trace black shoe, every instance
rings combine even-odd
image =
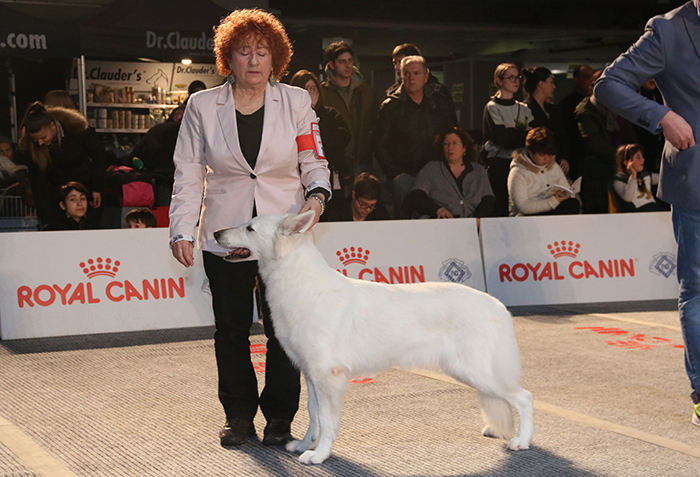
[[[255,429],[252,421],[249,421],[241,419],[234,419],[227,422],[220,432],[219,435],[222,447],[226,447],[239,446],[247,442],[249,436],[255,435]]]
[[[280,419],[271,419],[267,424],[264,430],[264,436],[262,444],[266,446],[282,446],[293,440],[291,433],[291,421]]]

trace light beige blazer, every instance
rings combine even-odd
[[[252,218],[254,203],[258,215],[298,213],[304,201],[304,188],[311,189],[322,187],[330,191],[329,172],[327,161],[318,157],[314,150],[297,151],[296,137],[311,133],[311,123],[318,121],[308,94],[305,90],[280,83],[266,86],[263,133],[255,170],[246,162],[239,145],[235,107],[231,86],[227,84],[199,92],[190,97],[181,125],[174,155],[175,170],[173,195],[170,207],[170,238],[181,235],[194,237],[199,222],[197,242],[200,249],[223,255],[227,251],[214,241],[213,232],[222,228],[238,226],[247,222]]]

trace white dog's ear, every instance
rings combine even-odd
[[[315,217],[315,213],[312,209],[302,214],[286,216],[281,223],[279,229],[282,234],[290,236],[298,234],[302,234],[309,230]]]

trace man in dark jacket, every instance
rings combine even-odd
[[[342,41],[331,44],[324,52],[328,62],[325,69],[327,77],[321,84],[324,105],[334,108],[339,111],[350,131],[351,138],[344,152],[344,161],[347,166],[341,169],[346,172],[339,178],[345,195],[349,197],[355,177],[362,172],[373,173],[372,156],[372,140],[378,109],[378,105],[373,89],[364,80],[358,69],[354,65],[354,53],[350,46]]]
[[[423,56],[418,47],[410,43],[406,43],[395,47],[392,53],[392,60],[398,80],[386,90],[386,98],[397,91],[402,82],[400,69],[403,58],[410,56]],[[426,85],[426,88],[432,91],[443,95],[447,98],[449,103],[454,107],[454,103],[451,94],[445,85],[438,80],[438,78],[431,73],[429,73]]]
[[[436,157],[433,142],[436,135],[446,126],[457,126],[457,120],[454,108],[444,95],[439,94],[426,85],[429,73],[422,56],[408,56],[402,60],[401,68],[403,80],[401,86],[381,104],[375,142],[375,154],[388,180],[392,181],[394,212],[398,213],[405,198],[411,190],[416,175],[425,164]]]

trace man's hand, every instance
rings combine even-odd
[[[660,123],[663,129],[664,136],[673,146],[680,150],[685,150],[695,145],[695,141],[693,131],[691,127],[683,117],[672,111],[669,111],[663,118]]]

